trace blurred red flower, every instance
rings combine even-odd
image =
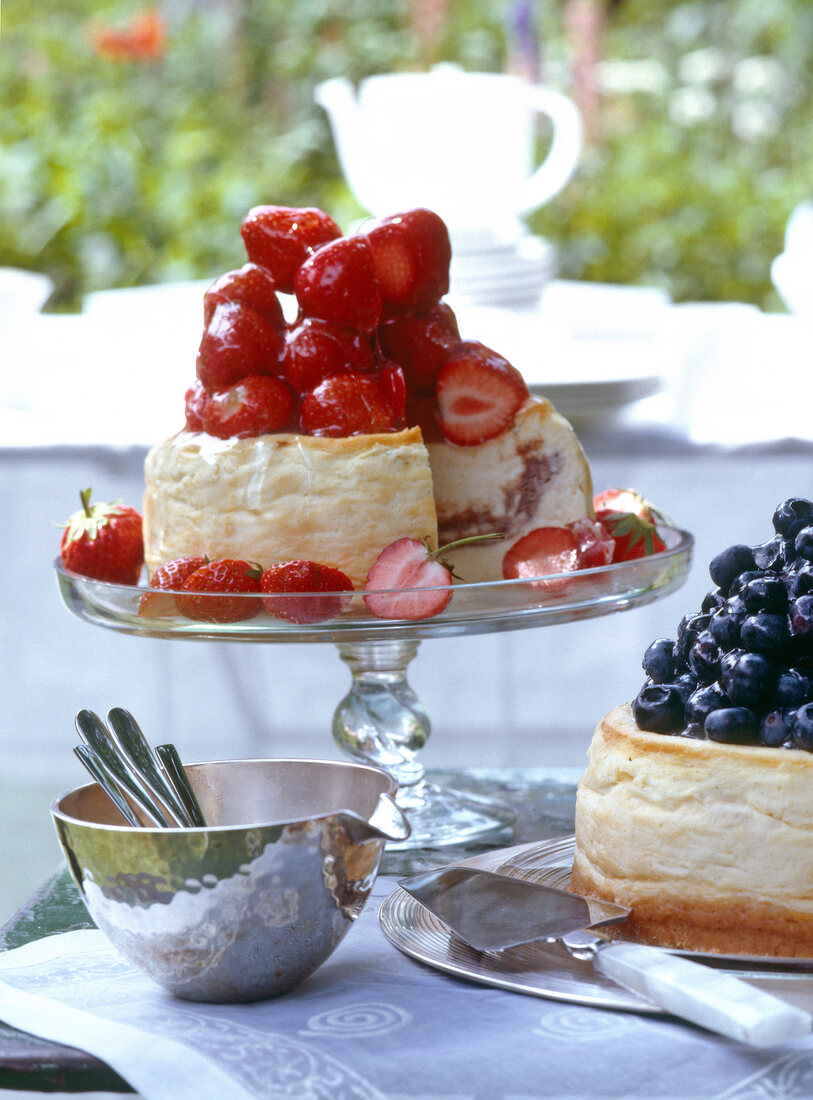
[[[117,62],[146,62],[158,60],[164,56],[166,41],[166,26],[163,16],[156,8],[150,7],[136,13],[128,24],[118,28],[102,23],[89,24],[87,32],[90,44],[97,53],[105,59]]]

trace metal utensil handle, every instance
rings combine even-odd
[[[192,788],[177,750],[173,744],[156,745],[156,753],[168,776],[184,805],[190,818],[192,825],[196,827],[206,827],[206,822],[198,801]]]
[[[634,944],[615,943],[597,947],[594,963],[605,975],[625,988],[644,995],[666,1011],[711,1030],[757,1047],[766,1047],[810,1034],[813,1021],[810,1014],[731,975],[655,948]]]
[[[170,819],[155,801],[140,775],[132,769],[112,741],[110,732],[94,712],[82,709],[76,716],[75,722],[77,730],[89,749],[110,774],[117,787],[125,792],[151,822],[160,827],[177,827],[176,821]]]
[[[107,724],[114,742],[152,796],[162,804],[172,825],[187,827],[192,825],[192,821],[179,795],[163,773],[158,757],[154,753],[132,714],[122,708],[112,708],[107,715]]]
[[[112,774],[107,770],[100,760],[86,744],[75,746],[74,752],[92,777],[107,795],[125,819],[131,826],[140,827],[141,823],[133,811],[130,805],[117,786]]]

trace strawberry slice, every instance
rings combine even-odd
[[[203,424],[205,433],[220,438],[255,437],[292,427],[296,401],[294,394],[286,382],[279,378],[262,375],[249,375],[228,389],[210,395],[204,411]]]
[[[340,325],[316,318],[305,317],[287,333],[282,360],[282,372],[293,387],[301,392],[313,389],[328,377],[338,374],[353,372],[371,372],[376,368],[370,341],[359,333]]]
[[[374,331],[380,321],[382,308],[381,294],[370,244],[363,236],[341,238],[325,245],[312,255],[297,271],[294,280],[294,292],[304,314],[340,324],[368,335]]]
[[[276,372],[281,342],[279,332],[257,311],[239,302],[221,302],[215,306],[200,343],[197,358],[197,378],[209,392],[227,388],[249,374],[270,374]]]
[[[451,257],[451,246],[446,225],[439,216],[430,210],[420,208],[408,212],[387,217],[363,231],[372,249],[384,306],[386,313],[419,312],[429,310],[449,289],[449,272]]]
[[[363,598],[370,612],[378,618],[420,620],[436,615],[447,606],[452,596],[452,572],[438,557],[439,551],[432,551],[425,541],[404,536],[383,549],[366,577],[365,588],[371,590]]]
[[[477,341],[466,341],[459,344],[437,376],[436,387],[439,424],[445,438],[450,442],[465,446],[477,445],[500,434],[510,426],[518,410],[529,396],[529,391],[519,371],[500,355]]]
[[[664,518],[637,490],[623,489],[609,489],[597,495],[593,501],[596,518],[614,542],[614,561],[624,561],[638,559],[665,550],[666,545],[657,530],[657,522],[664,522]]]
[[[204,325],[208,325],[217,304],[225,302],[240,302],[255,310],[274,326],[280,328],[284,326],[285,322],[283,311],[276,293],[276,285],[269,271],[255,263],[249,262],[239,269],[229,271],[218,277],[206,291],[203,298],[204,308]]]
[[[388,358],[402,367],[409,392],[418,396],[427,396],[433,394],[438,373],[448,360],[453,350],[461,340],[455,314],[447,303],[439,303],[423,314],[406,314],[382,321],[378,329],[378,336],[381,349]]]
[[[208,562],[189,575],[181,586],[181,594],[176,595],[176,606],[179,613],[194,620],[217,624],[241,621],[253,618],[262,610],[261,601],[245,595],[259,592],[261,573],[260,567],[241,559],[224,559],[216,562]]]
[[[354,591],[352,581],[338,568],[306,560],[294,560],[274,564],[263,572],[260,582],[260,591],[269,597],[262,601],[269,614],[287,621],[303,624],[320,622],[335,617],[349,605],[349,596],[334,594]],[[287,599],[279,593],[331,593],[307,598],[301,595]]]
[[[277,287],[283,293],[293,293],[294,277],[298,269],[320,246],[341,236],[341,230],[329,215],[317,208],[295,208],[260,204],[250,209],[241,226],[241,234],[249,260],[265,268],[270,272]]]
[[[307,435],[336,437],[396,431],[399,426],[396,414],[385,391],[376,377],[357,373],[349,373],[330,377],[302,397],[299,414],[299,430]]]

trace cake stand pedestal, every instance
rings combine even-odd
[[[324,594],[244,596],[252,617],[230,622],[192,620],[177,613],[172,594],[92,580],[69,572],[57,560],[56,571],[61,595],[68,608],[82,620],[120,632],[167,639],[276,643],[331,642],[350,671],[351,687],[333,714],[333,737],[341,749],[355,760],[384,769],[399,782],[397,801],[411,822],[412,836],[388,849],[439,847],[466,843],[508,827],[515,818],[510,806],[427,783],[418,756],[431,730],[428,713],[408,683],[407,672],[422,640],[525,629],[597,617],[648,604],[671,593],[684,583],[691,563],[692,535],[675,528],[661,529],[667,549],[649,557],[583,571],[519,580],[452,585],[452,599],[439,615],[419,621],[377,619],[369,613],[359,593],[343,598],[328,621],[305,622],[315,600],[324,600]],[[215,619],[219,602],[235,600],[234,596],[207,595]]]

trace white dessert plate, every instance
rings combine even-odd
[[[652,1005],[604,977],[591,963],[576,959],[559,943],[535,943],[501,952],[478,952],[468,946],[411,896],[399,888],[380,905],[379,920],[383,932],[395,947],[421,962],[452,975],[515,992],[595,1007],[628,1010],[650,1014],[658,1011]],[[575,839],[571,836],[489,852],[460,862],[464,864],[560,888],[566,887],[572,862]],[[678,952],[736,974],[768,992],[804,1003],[813,989],[813,959],[793,959]]]

